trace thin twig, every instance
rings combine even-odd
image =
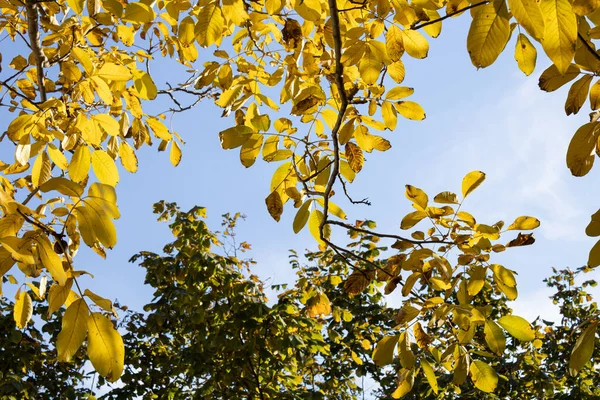
[[[340,226],[345,228],[351,230],[379,237],[380,238],[387,238],[405,241],[414,244],[418,245],[429,244],[453,244],[453,242],[429,240],[417,240],[411,239],[397,235],[389,234],[378,233],[373,231],[361,228],[356,227],[352,225],[338,221],[332,220],[326,220],[325,223],[328,224]]]
[[[582,41],[585,46],[593,56],[596,60],[600,61],[600,56],[597,52],[588,42],[583,36],[582,34],[578,32],[578,38]]]
[[[26,0],[25,4],[28,24],[28,32],[30,41],[30,45],[36,64],[38,85],[40,92],[40,96],[41,102],[45,102],[47,100],[44,79],[44,68],[47,63],[47,59],[42,49],[41,41],[39,31],[39,16],[36,1],[34,0]]]

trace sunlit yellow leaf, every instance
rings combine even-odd
[[[414,203],[413,206],[418,210],[424,210],[427,208],[428,200],[428,196],[424,191],[420,189],[410,185],[406,185],[405,188],[406,188],[405,193],[406,198]]]
[[[66,310],[62,318],[62,328],[57,338],[56,345],[59,361],[70,362],[73,357],[87,336],[87,319],[89,314],[88,307],[83,299],[77,299]]]
[[[17,329],[24,329],[31,318],[33,313],[33,307],[32,300],[28,293],[23,291],[19,291],[16,296],[13,312],[14,319],[16,323]]]
[[[420,59],[426,58],[428,54],[429,48],[429,44],[427,40],[420,32],[411,29],[402,30],[402,39],[404,48],[408,54],[412,57]]]
[[[85,0],[68,0],[68,4],[69,6],[76,14],[81,15],[83,11],[85,2],[83,1]]]
[[[523,34],[519,34],[517,39],[515,51],[515,60],[517,61],[519,69],[528,76],[532,73],[535,68],[537,56],[537,52],[536,48],[532,45],[528,38]]]
[[[308,221],[310,214],[309,208],[312,201],[305,201],[302,205],[298,210],[294,219],[293,224],[293,229],[295,233],[300,232],[304,227]]]
[[[465,197],[478,187],[485,179],[485,173],[478,171],[472,171],[466,175],[463,179],[462,186],[462,191],[463,197]]]
[[[474,12],[473,20],[470,27],[467,39],[467,48],[473,65],[479,68],[484,68],[493,64],[505,47],[508,41],[510,33],[509,15],[505,0],[492,0],[491,2],[481,7],[476,8]]]
[[[120,335],[109,318],[100,313],[91,313],[87,319],[88,335],[88,356],[96,371],[110,382],[115,382],[121,375],[124,364],[124,346],[123,341]]]
[[[544,33],[544,18],[540,6],[539,1],[533,0],[508,0],[508,5],[513,15],[519,24],[536,40],[542,40]]]
[[[269,214],[277,221],[279,221],[282,213],[283,213],[283,205],[281,197],[277,191],[273,191],[267,197],[265,201],[266,203]]]
[[[535,339],[535,332],[531,325],[524,319],[518,316],[512,315],[507,315],[502,317],[497,321],[499,325],[503,328],[512,336],[519,340],[527,342]]]
[[[95,150],[91,156],[91,161],[92,167],[96,176],[100,182],[112,186],[116,186],[119,181],[119,177],[118,170],[114,161],[104,150]]]
[[[80,145],[82,146],[78,146],[73,155],[71,161],[69,165],[69,175],[73,181],[78,183],[82,181],[87,177],[91,164],[91,156],[89,148],[84,145]]]
[[[436,394],[437,394],[439,390],[436,376],[434,371],[430,364],[425,359],[421,359],[421,366],[423,370],[425,376],[430,386],[434,392]]]
[[[541,0],[540,4],[545,26],[542,44],[543,49],[561,74],[565,74],[567,71],[575,54],[577,38],[577,18],[571,5],[568,0]]]
[[[495,390],[498,383],[498,377],[494,369],[487,364],[482,361],[478,360],[471,361],[470,368],[469,367],[471,378],[475,386],[482,391],[487,393],[491,393]]]
[[[348,160],[348,164],[353,171],[357,173],[361,171],[364,161],[364,156],[362,150],[358,146],[351,142],[347,142],[345,148],[345,154]]]
[[[157,88],[152,78],[149,74],[144,71],[137,70],[133,70],[134,87],[137,91],[138,95],[141,99],[150,100],[154,100],[157,95]]]
[[[525,216],[521,216],[516,219],[506,230],[530,230],[535,229],[540,226],[540,221],[533,217]]]
[[[506,344],[506,339],[502,330],[494,321],[486,321],[484,327],[484,332],[485,340],[487,344],[489,349],[496,354],[501,355],[504,351]]]
[[[128,172],[135,173],[138,168],[138,160],[133,148],[124,140],[119,143],[119,155],[121,162],[123,166]]]
[[[127,4],[123,18],[124,20],[139,24],[149,23],[153,21],[156,17],[155,13],[152,8],[148,5],[142,2],[132,2]]]
[[[98,70],[97,75],[98,76],[108,81],[126,82],[126,81],[130,80],[132,76],[130,71],[127,67],[113,63],[107,62]],[[127,7],[134,5],[140,3],[132,3]]]
[[[48,239],[44,235],[37,238],[38,248],[38,253],[43,266],[49,271],[54,281],[58,283],[60,286],[64,286],[67,280],[67,276],[60,257],[54,250]]]
[[[327,296],[323,293],[319,292],[310,298],[306,303],[307,311],[310,316],[314,318],[318,316],[326,316],[331,314],[331,305],[329,300]]]
[[[57,284],[53,284],[50,288],[48,292],[48,318],[55,312],[64,304],[68,297],[73,283],[73,278],[68,278],[64,286],[61,286]]]
[[[402,32],[395,24],[391,24],[388,29],[386,36],[386,47],[388,55],[391,60],[395,62],[399,61],[402,56],[404,52],[404,48]]]
[[[399,101],[401,102],[395,103],[395,107],[398,112],[404,117],[408,119],[415,120],[423,120],[427,117],[423,109],[418,103],[410,101]]]
[[[196,24],[195,29],[196,39],[200,45],[206,47],[214,44],[221,39],[223,30],[225,27],[225,21],[223,17],[221,9],[216,1],[203,6],[198,16],[198,21]]]
[[[173,166],[178,166],[181,160],[182,154],[182,152],[178,144],[174,139],[172,143],[170,151],[170,161]]]

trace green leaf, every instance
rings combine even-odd
[[[297,212],[293,222],[293,229],[296,234],[300,232],[304,227],[308,221],[310,214],[309,208],[312,202],[313,201],[309,200],[304,202]]]

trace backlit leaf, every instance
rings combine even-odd
[[[543,40],[541,41],[543,49],[561,74],[565,74],[567,71],[575,54],[577,38],[577,18],[568,0],[541,0],[540,4],[545,26]]]
[[[465,197],[478,187],[485,179],[485,173],[478,171],[472,171],[466,175],[463,179],[462,186],[462,191],[463,197]]]
[[[492,393],[496,389],[498,382],[498,377],[494,369],[487,364],[483,362],[478,360],[471,361],[470,368],[469,367],[471,378],[475,386],[480,390],[487,393]]]
[[[58,360],[64,362],[70,362],[73,357],[87,336],[87,319],[89,314],[88,307],[83,299],[79,299],[72,302],[65,312],[62,318],[62,328],[57,338],[56,346],[58,355]]]
[[[118,170],[114,161],[108,154],[105,150],[95,150],[91,156],[91,163],[95,174],[99,181],[105,184],[112,186],[116,186],[119,181],[119,177]]]
[[[531,325],[524,319],[518,316],[512,315],[507,315],[498,319],[497,323],[503,328],[512,336],[519,340],[527,342],[535,339],[535,332]]]
[[[375,349],[372,355],[372,359],[377,366],[384,366],[392,363],[394,356],[394,351],[399,339],[399,335],[392,336],[386,336],[380,340],[377,344]]]
[[[493,64],[505,47],[510,35],[509,15],[506,4],[504,0],[494,0],[489,3],[481,7],[475,8],[473,19],[469,31],[467,41],[467,48],[473,65],[479,68],[484,68]]]
[[[581,334],[578,338],[572,351],[569,361],[569,372],[571,376],[576,376],[579,372],[588,362],[592,356],[595,345],[595,337],[598,323],[595,322],[588,325],[588,326]]]
[[[19,291],[16,296],[13,312],[15,322],[18,329],[22,329],[26,327],[27,324],[31,318],[33,313],[33,307],[32,300],[28,293],[23,291]]]
[[[123,341],[120,335],[114,327],[112,321],[107,317],[100,313],[91,313],[87,319],[88,335],[88,356],[96,371],[110,382],[114,382],[118,380],[123,370],[124,362],[124,346]]]
[[[540,222],[537,218],[526,216],[519,216],[506,230],[531,230],[535,229],[540,226]]]
[[[517,39],[515,51],[515,60],[517,61],[519,69],[526,75],[528,76],[534,71],[536,63],[537,55],[537,51],[536,49],[529,40],[524,34],[519,34]],[[533,4],[537,4],[534,0]]]

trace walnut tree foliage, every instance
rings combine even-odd
[[[575,280],[586,269],[557,271],[545,281],[555,290],[551,298],[560,308],[562,319],[554,322],[536,320],[534,324],[538,337],[531,342],[509,336],[505,338],[502,356],[494,351],[497,347],[485,326],[479,326],[474,334],[476,341],[464,346],[472,357],[482,357],[498,374],[498,384],[494,393],[482,393],[471,379],[462,379],[450,356],[438,350],[440,339],[455,335],[450,324],[430,327],[416,323],[406,331],[393,321],[399,310],[387,306],[382,290],[386,281],[371,281],[363,291],[349,296],[343,282],[352,272],[345,261],[331,250],[306,253],[303,261],[293,252],[290,259],[298,278],[293,286],[273,285],[278,298],[267,301],[264,285],[251,271],[252,262],[238,258],[248,246],[245,242],[234,244],[224,254],[220,246],[232,237],[237,217],[226,216],[224,235],[211,232],[203,220],[204,210],[198,206],[184,213],[171,203],[159,203],[155,209],[177,237],[165,246],[163,255],[143,251],[131,259],[146,270],[146,282],[156,290],[144,313],[121,309],[124,313],[120,326],[126,346],[125,368],[119,384],[111,388],[102,377],[82,375],[85,352],[80,348],[72,363],[48,362],[37,354],[39,350],[55,352],[54,341],[61,328],[56,314],[48,316],[46,307],[38,300],[33,313],[43,320],[43,336],[30,324],[23,333],[14,330],[15,323],[9,306],[1,309],[0,332],[3,336],[3,367],[0,379],[0,398],[94,398],[94,391],[100,399],[192,399],[219,398],[361,399],[364,395],[384,399],[397,397],[398,373],[402,373],[407,354],[412,354],[420,365],[412,380],[412,389],[405,399],[511,399],[518,398],[593,399],[600,395],[596,383],[599,377],[594,367],[600,360],[600,352],[574,377],[565,361],[577,340],[577,335],[595,316],[597,308],[586,288],[597,284],[590,280],[581,283]],[[391,331],[411,336],[410,348],[384,368],[372,354]],[[489,286],[481,289],[475,305],[491,310],[493,319],[510,313],[508,299]],[[349,246],[365,257],[386,251],[385,247],[375,246],[367,234],[354,236]],[[418,285],[416,290],[424,297],[429,292],[426,285]]]
[[[31,291],[41,293],[46,281],[53,282],[46,294],[49,315],[66,307],[56,344],[58,361],[69,362],[85,342],[88,357],[95,369],[110,381],[118,380],[124,368],[124,344],[111,319],[118,316],[111,301],[78,285],[77,249],[83,244],[102,256],[118,242],[113,220],[120,218],[117,196],[120,173],[138,171],[138,149],[155,144],[159,151],[168,151],[171,164],[179,165],[184,142],[168,117],[212,99],[232,125],[218,134],[224,149],[239,149],[241,164],[250,168],[258,157],[275,165],[266,199],[267,211],[278,221],[286,204],[295,211],[294,232],[308,228],[322,249],[330,249],[353,270],[343,285],[348,296],[358,294],[374,280],[387,281],[386,292],[400,291],[406,298],[397,326],[378,346],[373,358],[379,366],[390,362],[397,347],[402,367],[395,397],[410,391],[418,371],[424,371],[433,388],[440,358],[426,359],[413,356],[408,326],[419,320],[423,329],[446,324],[455,331],[454,337],[433,337],[459,377],[469,376],[478,390],[493,392],[498,385],[497,373],[485,360],[470,353],[470,346],[483,345],[476,334],[482,328],[487,349],[499,355],[505,350],[506,333],[524,342],[533,341],[538,333],[519,316],[501,315],[476,303],[484,287],[513,300],[518,295],[513,271],[490,260],[492,254],[511,246],[531,244],[534,240],[529,232],[498,244],[504,223],[482,224],[460,209],[463,201],[450,191],[434,196],[432,205],[424,191],[407,185],[407,196],[416,209],[399,223],[403,231],[422,221],[431,221],[432,228],[407,234],[374,232],[373,223],[348,224],[346,213],[334,202],[366,203],[351,197],[349,185],[365,166],[365,154],[392,148],[386,133],[399,127],[399,117],[422,121],[426,112],[412,99],[415,89],[403,86],[405,57],[427,58],[430,40],[440,35],[443,23],[468,23],[467,50],[476,68],[492,65],[514,34],[518,37],[514,55],[519,68],[529,76],[536,66],[536,41],[553,63],[540,75],[540,89],[551,92],[573,80],[565,105],[566,115],[578,113],[588,97],[593,111],[600,107],[600,83],[593,81],[600,71],[600,57],[593,42],[600,38],[600,2],[593,0],[410,0],[198,0],[125,1],[115,0],[0,0],[1,55],[11,54],[0,65],[0,103],[11,115],[1,139],[15,158],[0,162],[0,272],[14,283],[19,269],[14,311],[15,326],[24,330],[32,318]],[[567,150],[566,164],[575,176],[587,175],[599,150],[598,112],[592,113],[590,122],[576,131]],[[331,230],[339,228],[390,242],[398,252],[390,256],[366,256],[332,241]],[[592,354],[598,320],[592,316],[574,346],[570,373],[576,375]],[[154,82],[152,69],[167,60],[181,64],[181,72],[162,87]],[[309,302],[315,316],[329,310],[329,299],[316,288]],[[462,198],[482,182],[486,175],[474,170],[463,181]],[[534,217],[519,217],[507,230],[531,230],[540,223]],[[147,111],[160,95],[171,103],[162,114]],[[590,250],[589,267],[600,266],[600,241]],[[585,233],[599,236],[599,214],[595,213]],[[418,284],[426,287],[424,296],[414,289]]]

